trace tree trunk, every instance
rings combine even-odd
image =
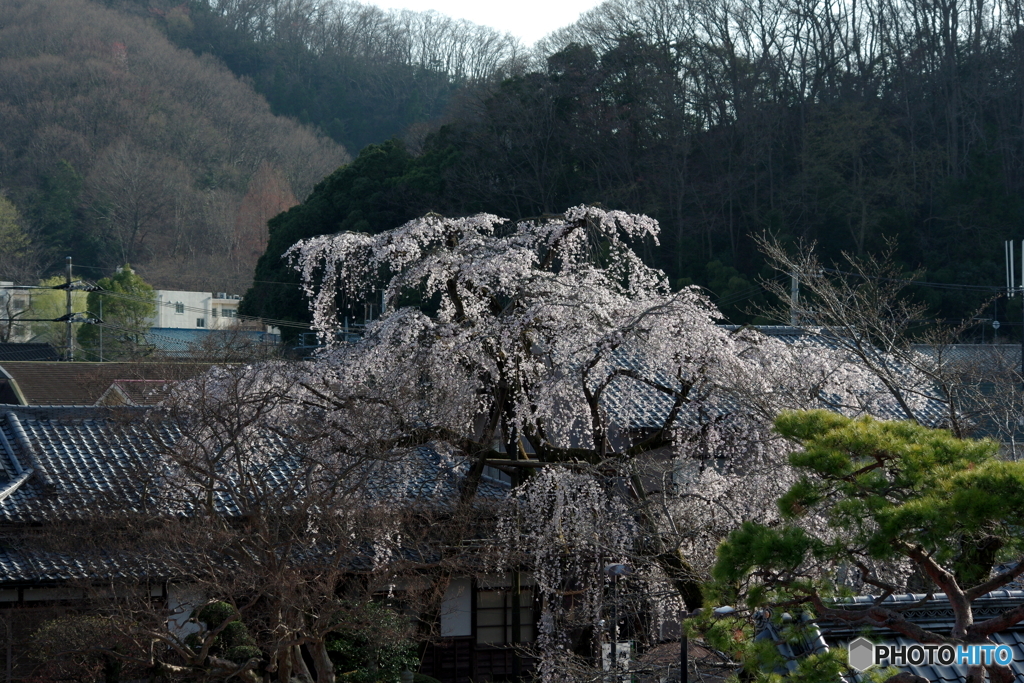
[[[325,642],[322,640],[315,643],[310,643],[308,647],[313,657],[317,675],[316,679],[316,683],[335,683],[335,679],[334,666],[329,657]]]

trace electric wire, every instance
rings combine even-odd
[[[821,268],[822,272],[832,273],[901,284],[923,286],[937,289],[991,291],[1004,291],[1006,287],[983,285],[973,285],[950,283],[944,283],[925,281],[913,279],[888,278],[877,276],[871,276],[853,272],[845,271],[839,269]]]
[[[293,321],[252,316],[236,315],[235,319],[248,322],[261,322],[268,325],[280,327],[291,327],[308,330],[312,328],[312,324]],[[137,302],[150,303],[166,307],[177,307],[179,302],[163,301],[154,301],[148,298],[109,290],[98,290],[98,294]],[[191,312],[208,313],[206,309],[182,304],[183,310]]]
[[[147,343],[161,351],[176,356],[192,356],[202,359],[209,355],[209,350],[202,348],[202,340],[191,340],[155,333],[150,330],[139,332],[114,323],[106,322],[91,323],[100,328],[113,332],[126,332],[143,337]],[[246,349],[238,348],[231,348],[232,355],[242,355],[247,349],[253,358],[265,356],[267,348],[273,345],[250,338],[251,343]],[[222,332],[229,333],[229,330],[209,330],[210,333]],[[97,349],[90,349],[91,353],[95,354]]]

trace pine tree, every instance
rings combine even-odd
[[[1024,462],[999,460],[997,442],[955,439],[948,431],[927,428],[910,422],[887,422],[867,418],[853,419],[825,411],[783,412],[775,421],[777,432],[803,447],[790,455],[790,463],[802,476],[777,502],[785,522],[772,526],[746,521],[720,546],[713,574],[718,600],[744,603],[751,609],[786,605],[779,613],[801,606],[818,617],[884,626],[920,643],[983,643],[992,634],[1024,620],[1024,603],[995,616],[976,621],[971,606],[976,600],[1008,584],[1024,572],[1024,552],[1020,531],[1024,522]],[[884,596],[909,590],[915,581],[928,583],[927,590],[946,594],[956,622],[950,633],[936,633],[911,622],[879,600],[869,612],[843,609],[833,598],[851,588]],[[1005,667],[987,667],[990,680],[1004,680]],[[857,577],[851,582],[838,579],[843,567]],[[980,669],[968,680],[983,681]]]

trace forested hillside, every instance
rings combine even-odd
[[[389,11],[350,0],[311,1],[307,0],[110,0],[119,10],[148,18],[177,45],[222,60],[235,74],[250,80],[257,91],[266,97],[275,113],[290,116],[315,125],[353,152],[391,137],[406,135],[412,128],[444,118],[455,99],[524,71],[528,54],[512,35],[431,12]]]
[[[400,177],[437,174],[436,195],[415,194],[415,206],[453,213],[486,210],[515,218],[537,215],[586,201],[658,217],[663,229],[661,246],[648,245],[647,256],[678,280],[706,284],[726,302],[738,300],[764,269],[751,237],[769,230],[788,240],[817,240],[827,257],[879,251],[888,236],[899,240],[897,257],[908,270],[923,269],[923,279],[952,286],[919,289],[938,315],[954,318],[967,315],[1003,283],[1002,240],[1024,236],[1024,34],[1019,0],[979,0],[973,3],[881,0],[843,4],[829,0],[699,0],[683,3],[666,0],[611,0],[540,44],[541,68],[507,79],[426,141],[424,158],[413,158]],[[305,233],[338,229],[338,221],[320,225],[304,222]],[[999,304],[999,316],[1006,323],[1006,300]],[[1019,326],[1019,303],[1009,313]],[[265,268],[276,262],[277,254],[268,253]],[[392,227],[368,222],[370,230]],[[738,306],[724,306],[738,317]]]
[[[240,291],[249,285],[256,257],[265,249],[267,219],[305,196],[318,180],[349,158],[343,148],[312,129],[272,114],[265,100],[211,57],[200,57],[171,45],[161,32],[141,19],[83,0],[6,0],[0,6],[0,187],[15,206],[35,249],[31,264],[18,273],[45,273],[70,254],[95,279],[119,263],[132,262],[156,286]]]
[[[233,289],[250,278],[266,220],[301,199],[326,177],[308,203],[276,218],[256,280],[295,282],[279,256],[294,239],[345,228],[377,231],[430,209],[452,215],[484,210],[519,219],[586,202],[652,215],[662,223],[661,245],[647,244],[644,255],[678,282],[708,285],[727,313],[739,321],[765,269],[751,237],[768,230],[787,240],[816,239],[828,258],[877,251],[895,237],[901,264],[942,286],[919,289],[939,317],[967,316],[1003,282],[1002,240],[1024,236],[1024,20],[1018,0],[922,3],[912,0],[834,3],[829,0],[611,0],[545,40],[530,53],[506,34],[432,14],[396,13],[348,1],[113,0],[105,7],[79,0],[11,0],[0,7],[1,186],[45,253],[105,267],[129,258],[157,285]],[[260,285],[250,298],[249,311],[283,319],[303,314],[297,293]],[[1019,307],[1002,302],[997,313],[1008,329],[1019,335]],[[330,138],[364,152],[358,162],[336,171],[346,154]]]

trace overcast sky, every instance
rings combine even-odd
[[[574,22],[580,14],[600,4],[600,0],[492,0],[488,1],[450,0],[368,0],[369,4],[373,4],[390,9],[408,9],[416,11],[434,10],[454,18],[463,19],[511,33],[530,45],[551,31]]]

